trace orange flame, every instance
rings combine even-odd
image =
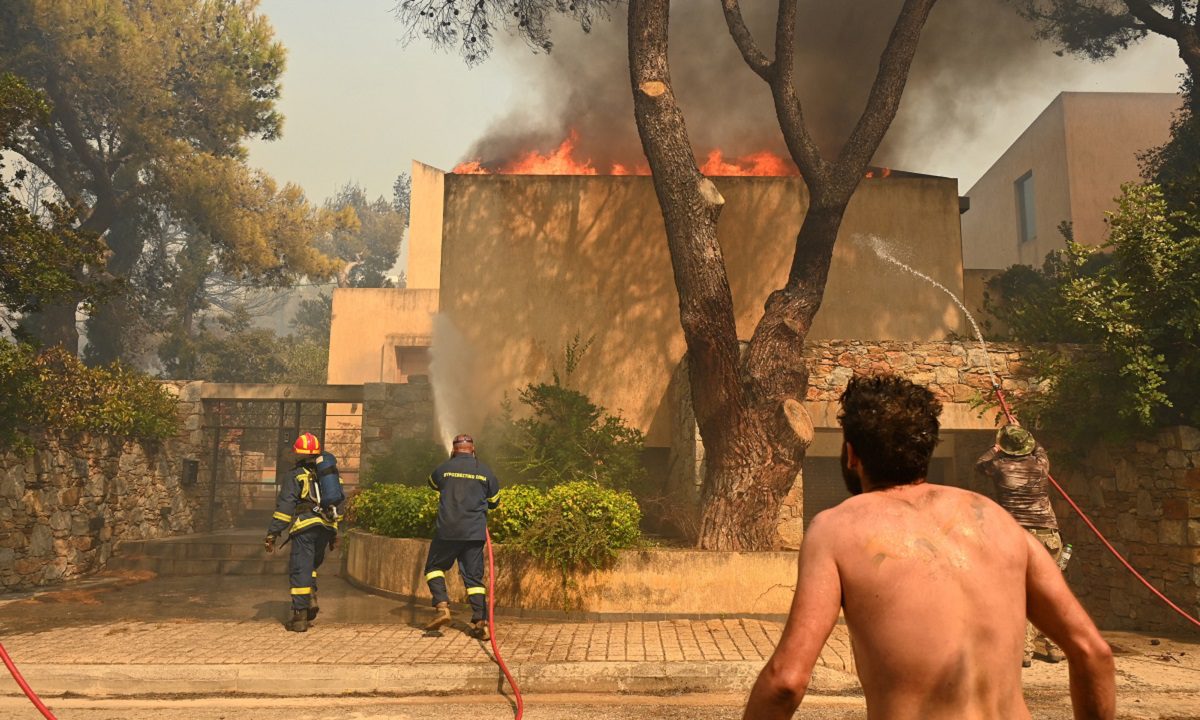
[[[703,174],[711,176],[795,176],[799,174],[798,169],[790,162],[768,151],[762,151],[734,158],[726,159],[720,149],[710,151],[700,169]]]
[[[574,157],[579,135],[573,130],[557,148],[546,154],[533,150],[524,153],[516,159],[505,162],[495,167],[488,167],[479,160],[466,161],[456,166],[452,172],[458,174],[488,174],[493,173],[535,175],[596,175],[601,174],[590,158],[584,159]],[[797,168],[789,161],[766,150],[738,157],[726,158],[722,150],[711,150],[700,168],[705,175],[714,176],[795,176],[799,174]],[[647,161],[643,160],[637,164],[613,163],[608,174],[617,176],[636,175],[650,175],[650,170]]]

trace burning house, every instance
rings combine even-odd
[[[694,432],[679,371],[685,350],[664,227],[651,179],[628,167],[604,174],[590,164],[573,162],[568,144],[541,158],[549,164],[532,168],[525,157],[494,173],[473,162],[450,172],[414,163],[407,289],[339,289],[334,294],[329,383],[404,382],[413,375],[434,375],[437,402],[440,419],[458,428],[478,428],[507,395],[562,368],[564,347],[576,336],[594,341],[571,378],[571,384],[646,433],[648,468],[664,479],[682,437]],[[930,341],[965,332],[964,321],[951,300],[935,288],[889,269],[861,238],[883,237],[896,254],[957,294],[962,294],[960,207],[956,179],[877,170],[862,183],[848,210],[835,253],[823,304],[809,339]],[[804,211],[802,182],[780,158],[709,156],[705,162],[726,201],[719,230],[741,337],[750,337],[769,292],[783,284]],[[838,433],[830,408],[812,407],[818,428],[807,505],[817,508],[841,498],[843,491],[835,467]],[[953,437],[939,447],[940,472],[953,474]],[[981,429],[983,422],[965,412],[957,414],[959,429]],[[821,502],[815,473],[829,474],[830,500]]]

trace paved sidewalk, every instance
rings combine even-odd
[[[501,680],[489,645],[467,635],[467,611],[457,611],[455,623],[440,633],[425,634],[420,627],[431,615],[429,607],[360,593],[335,577],[322,579],[322,613],[306,635],[287,632],[281,625],[289,610],[283,578],[164,578],[145,581],[138,577],[99,585],[85,584],[16,601],[0,602],[0,638],[36,690],[47,694],[264,693],[285,695],[315,691],[376,693],[495,692]],[[532,621],[498,616],[500,650],[524,688],[531,692],[613,692],[743,691],[749,687],[780,637],[782,622],[745,619],[585,622]],[[837,627],[821,657],[814,689],[836,692],[857,688],[847,630]],[[0,677],[0,693],[15,692],[14,684]]]
[[[84,583],[32,597],[0,600],[0,638],[36,691],[45,695],[263,694],[299,696],[311,693],[488,694],[505,688],[489,646],[466,635],[466,611],[456,614],[456,623],[439,634],[425,634],[419,627],[432,615],[428,607],[360,593],[333,576],[321,584],[322,614],[309,634],[288,633],[281,624],[289,612],[285,580],[271,577],[210,577],[150,579],[134,577],[102,584]],[[499,617],[500,649],[525,692],[746,693],[780,637],[782,622],[744,619],[590,622],[534,621]],[[1117,651],[1119,685],[1126,696],[1148,691],[1194,694],[1200,708],[1200,642],[1110,632],[1107,636]],[[809,691],[815,694],[859,694],[846,627],[837,625],[823,651]],[[1068,667],[1037,663],[1023,674],[1026,689],[1065,693]],[[15,683],[0,677],[0,695],[17,693]]]

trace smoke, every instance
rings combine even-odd
[[[874,161],[878,165],[919,170],[949,141],[967,142],[1004,103],[1029,93],[1031,79],[1054,77],[1065,82],[1081,65],[1054,55],[1051,48],[1032,39],[1032,29],[1005,0],[940,0],[926,26],[898,116]],[[634,122],[627,59],[625,10],[621,7],[588,34],[564,21],[555,28],[553,52],[514,61],[514,72],[525,84],[524,110],[505,118],[475,143],[464,159],[479,159],[487,166],[515,158],[526,150],[552,150],[572,130],[579,132],[578,157],[590,158],[599,169],[614,163],[636,165],[643,160]],[[728,34],[718,0],[677,1],[671,20],[671,55],[673,84],[699,158],[715,147],[736,157],[765,150],[786,156],[768,87],[746,66]],[[796,77],[809,128],[826,157],[834,157],[860,115],[902,0],[802,2],[798,18]],[[754,0],[743,3],[747,21],[764,53],[772,55],[776,2]],[[510,39],[499,51],[516,57],[519,41]]]

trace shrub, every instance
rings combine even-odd
[[[529,528],[545,510],[547,501],[546,494],[538,487],[527,485],[516,485],[501,489],[499,504],[495,509],[489,512],[489,527],[493,540],[498,543],[505,543],[513,541]]]
[[[644,436],[641,431],[626,424],[623,418],[594,403],[587,395],[569,387],[567,383],[591,341],[581,343],[578,336],[566,348],[566,370],[564,376],[554,371],[551,383],[529,384],[518,392],[519,402],[525,407],[517,413],[506,400],[500,418],[485,430],[485,445],[493,450],[499,468],[507,475],[516,475],[522,482],[547,487],[571,481],[591,481],[610,488],[627,489],[639,487],[644,484],[646,473],[642,460]]]
[[[394,441],[385,453],[371,459],[364,475],[364,483],[368,485],[379,483],[392,483],[409,486],[426,486],[430,473],[449,456],[441,444],[429,439],[401,438]]]
[[[73,355],[61,348],[53,348],[39,352],[30,346],[0,342],[0,425],[14,429],[13,445],[28,448],[30,430],[85,432],[158,441],[174,435],[178,430],[176,401],[165,387],[148,376],[117,364],[93,368],[85,365]]]
[[[543,564],[560,570],[564,576],[573,571],[608,567],[615,558],[618,550],[639,546],[642,542],[639,527],[642,512],[631,493],[604,488],[595,483],[582,481],[557,485],[547,493],[544,506],[534,522],[516,538],[515,544],[518,549]]]
[[[356,494],[351,502],[349,514],[350,521],[369,532],[390,537],[429,538],[433,536],[436,521],[438,496],[431,488],[411,487],[395,484],[377,484],[363,489]]]

